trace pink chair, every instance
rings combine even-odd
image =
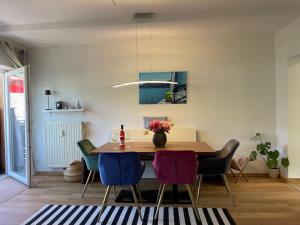
[[[159,210],[163,197],[166,184],[180,184],[185,185],[188,191],[193,207],[195,213],[198,220],[200,220],[200,218],[193,195],[191,189],[189,185],[195,183],[197,172],[198,163],[196,154],[192,151],[168,151],[157,151],[154,158],[153,165],[156,176],[159,181],[160,185],[158,195],[157,204],[157,208],[155,214],[154,219],[157,219],[158,214]]]

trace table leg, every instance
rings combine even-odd
[[[174,203],[177,203],[178,201],[178,185],[177,184],[173,184],[172,187],[173,195],[173,199]]]

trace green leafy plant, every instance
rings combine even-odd
[[[261,133],[256,133],[256,135],[249,140],[252,140],[259,141],[259,142],[256,147],[256,150],[252,151],[250,155],[251,160],[256,160],[259,155],[264,161],[265,161],[268,168],[271,169],[278,169],[279,167],[279,161],[284,168],[285,168],[289,166],[289,161],[287,157],[284,157],[280,159],[280,152],[277,150],[276,149],[272,150],[271,146],[272,148],[271,142],[264,142],[261,136]]]

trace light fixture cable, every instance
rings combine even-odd
[[[177,82],[169,81],[140,81],[138,77],[137,77],[137,81],[133,82],[129,82],[113,86],[114,88],[118,87],[131,85],[134,84],[178,84]],[[136,66],[137,76],[140,76],[139,75],[139,60],[138,41],[138,22],[135,22],[136,26],[135,37],[136,35],[136,62],[137,60]],[[149,37],[150,41],[149,45],[150,51],[150,70],[152,73],[152,22],[150,18],[149,29]],[[116,0],[112,0],[113,5],[116,10],[116,11],[121,18],[125,21],[128,22],[132,22],[132,20],[133,19],[129,18],[122,13],[116,2]],[[152,12],[151,15],[153,15]]]
[[[139,59],[138,44],[138,23],[136,23],[136,67],[137,77],[139,73]]]
[[[149,46],[150,50],[150,70],[152,73],[152,23],[150,19],[149,28],[149,43],[150,41],[149,45],[151,46]]]
[[[132,21],[131,18],[128,17],[123,14],[120,9],[117,3],[116,4],[116,0],[112,0],[113,5],[115,9],[118,14],[123,20],[127,22],[131,22]]]

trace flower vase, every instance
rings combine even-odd
[[[154,132],[153,138],[152,140],[154,145],[157,147],[164,147],[167,141],[167,137],[165,133],[163,132],[156,132],[155,134]]]

